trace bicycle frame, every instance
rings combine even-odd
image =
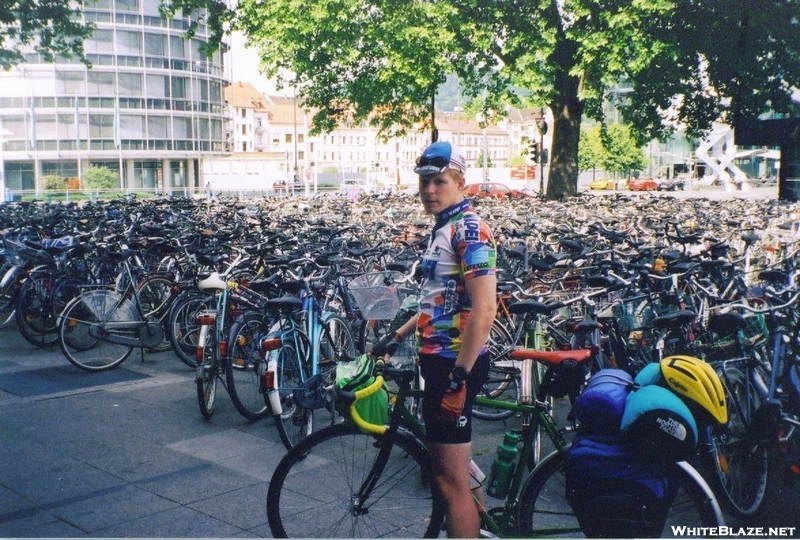
[[[558,428],[549,411],[549,404],[536,400],[529,403],[517,403],[478,397],[474,400],[476,405],[514,411],[523,417],[521,448],[508,493],[503,506],[487,509],[473,496],[484,528],[493,534],[504,536],[518,535],[517,509],[520,495],[524,490],[526,482],[533,470],[530,459],[537,430],[542,427],[557,451],[563,451],[568,447],[562,430]],[[414,370],[385,367],[384,372],[393,374],[392,378],[398,382],[398,392],[392,408],[388,425],[380,426],[369,424],[363,421],[355,408],[355,400],[350,406],[351,418],[362,430],[383,436],[380,440],[381,450],[370,472],[356,493],[354,503],[358,507],[363,506],[381,475],[386,461],[381,456],[388,456],[396,438],[398,433],[406,433],[415,438],[424,447],[425,428],[406,404],[408,399],[420,399],[423,391],[410,388],[415,376]],[[356,400],[369,396],[383,386],[384,376],[378,376],[373,384],[350,395]],[[337,392],[341,396],[347,393]]]

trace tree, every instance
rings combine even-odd
[[[618,123],[614,123],[606,127],[600,127],[600,138],[602,142],[603,151],[601,165],[604,170],[617,173],[623,173],[642,170],[646,164],[645,158],[641,148],[631,133],[629,127]]]
[[[600,125],[592,128],[585,127],[581,130],[578,158],[579,171],[585,171],[599,169],[603,169],[602,163],[605,152],[602,145]]]
[[[465,98],[480,102],[484,111],[503,111],[505,105],[548,107],[554,116],[547,197],[551,199],[577,194],[579,132],[584,117],[602,122],[604,101],[617,99],[637,139],[663,138],[684,122],[693,133],[708,130],[712,120],[750,121],[766,111],[788,112],[792,87],[800,87],[800,27],[797,14],[800,0],[511,0],[502,2],[479,0],[440,0],[436,2],[356,0],[238,0],[235,10],[225,8],[225,0],[166,0],[165,12],[208,8],[211,14],[194,16],[195,24],[208,23],[219,29],[243,31],[260,53],[263,74],[291,84],[312,111],[315,131],[330,131],[342,120],[369,121],[388,136],[412,126],[431,127],[433,96],[448,74],[458,75]],[[612,94],[620,82],[631,86],[631,92]]]
[[[0,67],[6,70],[24,61],[24,52],[32,48],[43,56],[46,61],[53,62],[56,55],[69,58],[76,57],[87,63],[82,42],[94,32],[94,25],[80,23],[80,10],[74,7],[73,3],[65,0],[4,0],[0,5]]]

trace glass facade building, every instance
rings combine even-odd
[[[53,63],[46,63],[37,53],[26,54],[26,62],[9,71],[0,73],[0,164],[5,187],[15,192],[40,193],[43,175],[57,175],[65,179],[79,177],[91,166],[104,166],[120,174],[120,188],[126,190],[190,191],[203,185],[201,159],[226,153],[226,112],[223,93],[224,84],[223,51],[218,51],[209,59],[199,51],[209,35],[201,24],[195,36],[187,40],[183,35],[190,22],[188,18],[163,19],[157,11],[161,0],[93,0],[83,4],[83,17],[97,26],[94,35],[83,43],[91,70],[76,59],[59,58]]]

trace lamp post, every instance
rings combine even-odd
[[[544,115],[544,108],[541,108],[540,113],[540,117],[537,121],[537,126],[540,137],[539,150],[538,155],[540,166],[540,195],[544,195],[544,149],[543,145],[544,137],[548,129],[548,125],[545,120]]]
[[[6,189],[7,190],[5,173],[4,152],[4,146],[6,137],[14,134],[10,131],[2,127],[2,119],[0,119],[0,195],[5,202],[9,202],[9,198]]]

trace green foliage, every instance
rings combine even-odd
[[[76,57],[88,65],[83,48],[83,40],[90,36],[94,30],[94,25],[81,23],[80,11],[73,8],[72,3],[62,0],[3,0],[0,5],[0,68],[6,70],[24,61],[23,51],[31,46],[44,57],[45,61],[52,62],[57,55],[69,58]]]
[[[604,170],[610,172],[618,172],[637,171],[643,169],[646,163],[644,155],[636,140],[631,134],[629,127],[621,124],[615,123],[601,129],[601,138],[604,151],[601,161],[601,165]]]
[[[61,191],[65,189],[67,185],[66,180],[60,176],[51,174],[49,175],[45,175],[41,177],[41,180],[44,190],[49,191]]]
[[[631,134],[630,127],[616,123],[606,127],[599,125],[592,128],[583,128],[579,148],[579,167],[581,171],[599,169],[608,172],[616,172],[621,173],[642,170],[646,164],[644,153],[636,140]]]
[[[227,8],[225,0],[166,0],[165,12],[206,8],[210,13],[195,20],[209,23],[219,39],[223,31],[240,29],[260,52],[262,73],[294,88],[313,114],[314,132],[329,131],[341,122],[370,122],[387,137],[408,129],[429,130],[435,91],[453,74],[459,77],[467,111],[476,102],[484,113],[506,110],[506,105],[548,107],[555,117],[547,197],[553,199],[577,194],[580,129],[584,117],[604,122],[603,103],[610,98],[621,106],[632,134],[640,144],[653,137],[662,138],[684,124],[692,136],[700,136],[714,121],[745,122],[766,111],[790,112],[792,88],[800,87],[800,0],[515,0],[489,3],[483,0],[394,1],[356,0],[238,0],[235,10]],[[616,92],[621,82],[627,91]]]
[[[581,133],[578,156],[579,170],[584,171],[593,170],[598,168],[602,168],[603,156],[605,152],[602,143],[599,126],[592,128],[582,128]]]
[[[84,183],[88,189],[97,189],[101,190],[112,189],[116,189],[120,187],[120,182],[119,175],[106,167],[91,166],[83,175]]]
[[[482,149],[477,157],[476,164],[477,167],[480,168],[484,167],[484,153]],[[485,165],[488,169],[494,167],[493,161],[489,155]]]

